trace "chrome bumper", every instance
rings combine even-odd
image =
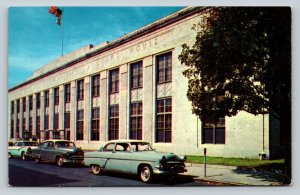
[[[174,174],[187,172],[187,169],[185,168],[175,168],[161,169],[161,167],[155,167],[153,171],[154,174]]]

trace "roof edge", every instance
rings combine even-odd
[[[109,43],[105,46],[92,51],[86,53],[85,55],[68,62],[69,63],[63,64],[59,67],[34,78],[28,80],[16,86],[9,89],[8,92],[11,92],[16,90],[31,83],[41,79],[55,73],[59,71],[67,68],[80,62],[99,54],[124,44],[140,37],[152,31],[157,30],[164,27],[197,13],[200,13],[210,8],[208,7],[189,7],[179,10],[179,11],[165,17],[138,29],[113,41]]]

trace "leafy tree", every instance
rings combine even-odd
[[[199,23],[194,25],[193,29],[197,31],[197,36],[193,46],[183,45],[179,59],[187,68],[183,73],[188,79],[188,87],[187,96],[192,104],[192,111],[203,120],[217,121],[218,117],[230,116],[234,116],[240,111],[245,111],[254,115],[270,113],[274,117],[280,121],[281,129],[286,151],[288,150],[286,157],[288,174],[290,180],[291,138],[291,10],[287,7],[214,7],[207,9],[207,13]]]

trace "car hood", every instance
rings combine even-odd
[[[57,151],[62,152],[76,153],[82,150],[79,148],[56,148]]]

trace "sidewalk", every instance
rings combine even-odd
[[[204,164],[196,164],[186,163],[187,172],[183,175],[188,175],[195,176],[197,180],[216,182],[231,185],[257,186],[282,185],[281,181],[280,174],[264,172],[260,172],[253,170],[242,170],[237,167],[233,166],[210,165],[206,165],[206,177],[204,177]]]

